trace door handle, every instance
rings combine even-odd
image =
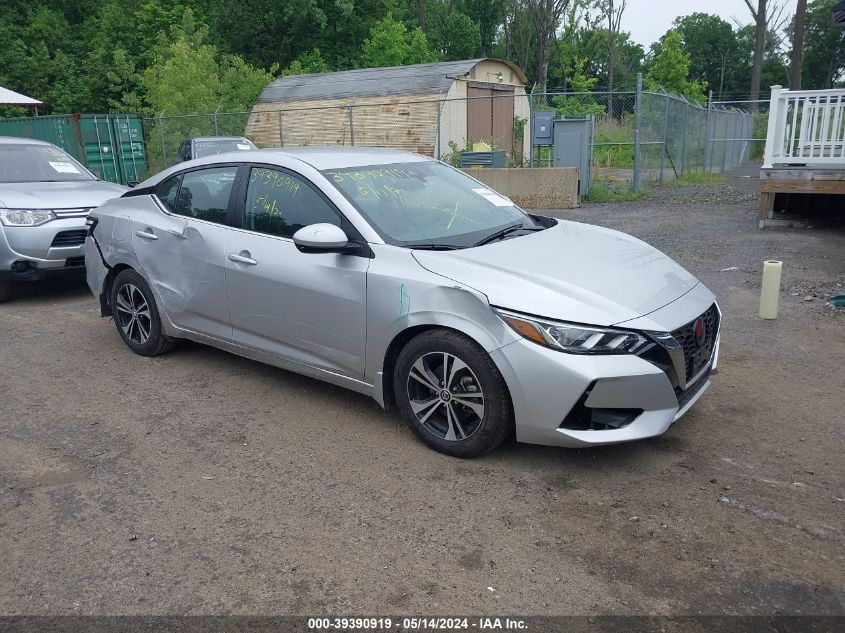
[[[257,265],[257,261],[249,257],[237,254],[231,253],[228,255],[228,259],[233,262],[246,265]]]
[[[157,240],[159,239],[158,236],[151,232],[139,230],[135,232],[135,236],[142,238],[142,239]]]

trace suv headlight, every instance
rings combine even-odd
[[[10,226],[37,226],[48,222],[57,218],[51,210],[43,209],[12,209],[0,208],[0,222],[5,225]]]
[[[563,352],[581,354],[632,354],[643,350],[652,341],[637,332],[597,327],[540,319],[494,308],[495,313],[521,336],[540,345]]]

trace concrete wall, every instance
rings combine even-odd
[[[578,168],[472,168],[463,170],[490,188],[512,199],[518,206],[529,209],[574,208],[579,207],[578,187],[579,181]]]

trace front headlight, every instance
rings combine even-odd
[[[57,218],[51,210],[43,209],[12,209],[0,208],[0,222],[8,226],[37,226],[43,224]]]
[[[494,309],[498,316],[523,337],[543,346],[563,352],[581,354],[632,354],[642,351],[651,341],[637,332],[596,327],[539,319],[499,309]]]

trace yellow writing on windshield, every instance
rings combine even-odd
[[[404,197],[406,193],[404,189],[397,187],[392,187],[386,184],[376,186],[372,185],[358,186],[358,196],[363,199],[372,199],[381,200],[383,199],[394,200],[404,204]]]
[[[299,180],[280,172],[269,169],[253,169],[250,178],[250,184],[257,184],[263,186],[287,190],[291,195],[291,197],[295,196],[299,189],[300,185]]]
[[[282,213],[282,209],[279,207],[275,198],[271,198],[266,194],[262,194],[255,199],[255,210],[260,213],[262,211],[270,217],[281,217]]]
[[[383,169],[350,170],[327,172],[334,182],[341,183],[348,181],[360,182],[368,180],[374,181],[379,179],[400,180],[409,180],[413,177],[407,170],[399,168],[386,168]]]

